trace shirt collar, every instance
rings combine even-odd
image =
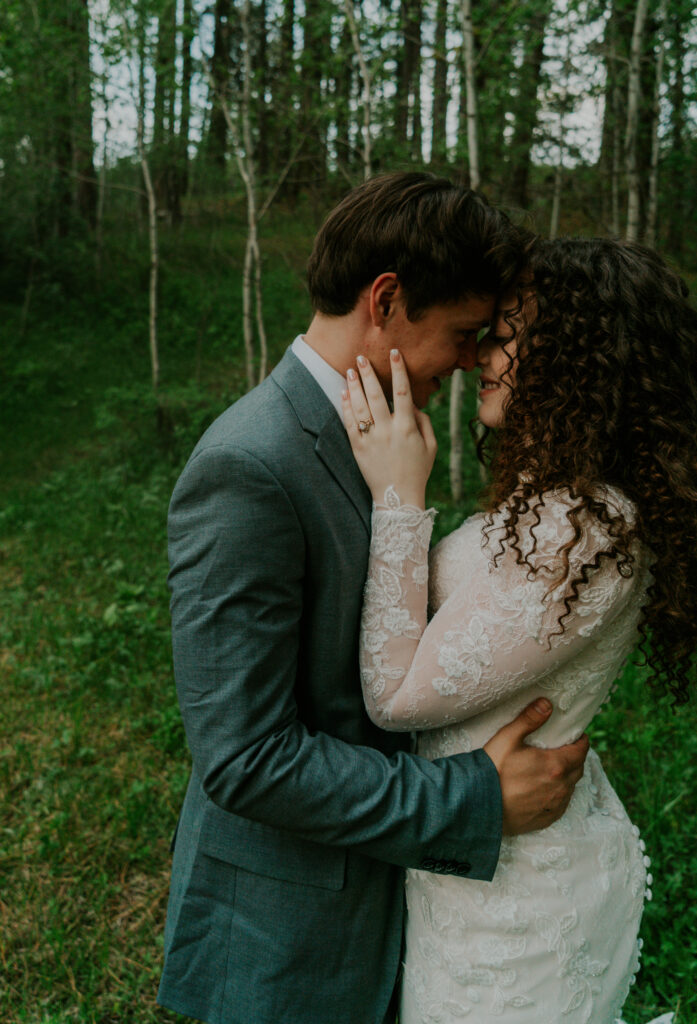
[[[344,376],[327,363],[323,357],[307,344],[302,335],[298,335],[294,340],[291,346],[291,351],[307,369],[321,388],[336,410],[342,423],[343,419],[341,400],[342,391],[346,389],[346,381]]]

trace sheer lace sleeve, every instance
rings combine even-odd
[[[636,590],[640,573],[622,576],[614,559],[604,558],[581,587],[560,635],[558,621],[569,591],[566,583],[554,585],[563,569],[559,551],[575,536],[567,515],[575,503],[559,492],[544,496],[545,503],[536,516],[532,539],[520,546],[537,572],[518,564],[510,548],[493,564],[503,530],[500,516],[486,536],[481,529],[467,529],[457,550],[459,582],[427,626],[428,545],[432,528],[432,514],[396,503],[373,511],[373,533],[363,609],[360,656],[364,700],[371,719],[382,728],[400,731],[438,727],[479,714],[535,680],[541,679],[593,642],[598,628],[619,614]],[[590,517],[582,524],[581,535],[569,553],[571,575],[609,545],[604,528]]]

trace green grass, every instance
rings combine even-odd
[[[0,491],[0,791],[0,1021],[4,1024],[116,1024],[182,1020],[155,1007],[170,859],[168,846],[190,767],[172,683],[166,584],[165,517],[169,494],[183,462],[202,428],[243,389],[235,253],[233,237],[215,243],[234,254],[221,264],[218,250],[192,253],[193,240],[168,243],[162,314],[163,408],[159,431],[147,382],[146,311],[132,273],[89,301],[45,296],[32,310],[23,336],[18,306],[1,311],[10,342],[0,358],[6,383],[0,392],[0,426],[5,443]],[[643,918],[644,967],[624,1014],[628,1024],[638,1024],[666,1009],[677,1010],[677,1024],[697,1021],[694,980],[697,943],[696,718],[693,706],[675,715],[648,692],[641,669],[629,668],[614,700],[592,726],[593,741],[654,858],[654,897]],[[275,359],[307,318],[306,300],[298,282],[306,230],[292,224],[277,233],[267,269],[268,313]],[[431,493],[441,510],[439,531],[453,529],[473,502],[455,510],[447,503],[445,449],[441,450]],[[447,416],[446,396],[432,413],[442,436]],[[469,494],[477,488],[477,471],[470,457],[465,468]]]

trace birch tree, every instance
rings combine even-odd
[[[137,51],[138,70],[136,146],[147,200],[149,252],[149,345],[152,391],[157,395],[159,390],[160,371],[158,333],[158,290],[159,268],[159,244],[156,191],[145,144],[145,128],[144,124],[145,110],[145,65],[147,49],[145,36],[144,3],[140,1],[136,14],[137,28],[132,25],[129,11],[125,7],[123,15],[125,33],[132,59]],[[135,82],[131,73],[131,94],[136,94]]]
[[[216,97],[218,106],[232,140],[235,160],[245,189],[247,212],[247,232],[242,285],[243,307],[243,333],[245,350],[247,386],[249,390],[263,380],[267,371],[267,342],[263,317],[262,298],[261,257],[258,236],[258,225],[259,219],[256,174],[251,124],[251,89],[253,73],[251,54],[250,0],[244,0],[240,13],[243,42],[243,63],[242,90],[238,101],[241,136],[236,123],[232,116],[226,95],[218,93]],[[260,346],[259,370],[255,374],[254,330],[255,322]],[[210,67],[206,62],[206,69],[212,88],[216,87]]]
[[[651,158],[649,174],[647,211],[646,221],[645,238],[646,244],[653,247],[656,243],[658,204],[658,183],[660,144],[659,136],[660,118],[661,91],[663,80],[665,57],[665,27],[667,6],[665,0],[661,0],[658,16],[658,42],[656,58],[651,135]]]
[[[148,206],[148,230],[150,254],[149,293],[149,345],[152,387],[156,395],[158,391],[160,370],[157,321],[158,317],[159,240],[158,235],[156,194],[144,142],[144,127],[142,115],[139,110],[137,130],[137,145]]]

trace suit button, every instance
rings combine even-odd
[[[438,872],[446,872],[447,862],[444,860],[439,859],[435,863],[435,870]]]
[[[456,874],[459,866],[457,861],[452,860],[446,861],[445,871],[449,874]]]
[[[423,870],[432,871],[436,868],[436,861],[431,858],[425,858],[420,862],[420,866]]]
[[[456,873],[459,877],[466,877],[471,869],[471,865],[467,862],[463,862],[457,866]]]

